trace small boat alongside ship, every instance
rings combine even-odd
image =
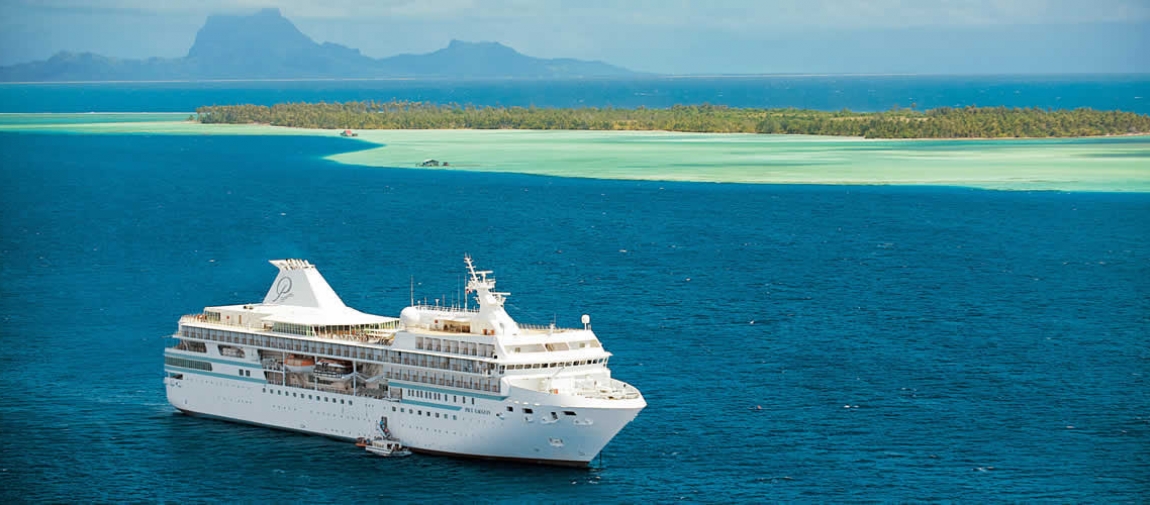
[[[364,446],[367,452],[382,457],[404,457],[412,454],[410,450],[397,440],[380,437],[375,437],[366,441]]]

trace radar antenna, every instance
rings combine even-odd
[[[465,255],[464,259],[468,270],[469,278],[466,289],[468,293],[475,292],[478,296],[481,306],[485,303],[493,303],[501,307],[510,293],[506,292],[497,292],[493,291],[495,287],[495,279],[488,276],[494,272],[490,270],[476,270],[470,255]]]

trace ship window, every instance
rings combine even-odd
[[[551,417],[553,420],[557,420],[558,418],[558,414],[557,416],[556,412],[550,412]]]
[[[429,411],[426,413],[427,417],[431,417],[431,411]]]
[[[192,360],[170,356],[166,356],[165,359],[165,364],[167,365],[206,371],[211,371],[212,367],[211,363],[200,361]]]
[[[471,398],[471,404],[474,405],[475,403],[475,399],[473,398]]]
[[[435,413],[435,416],[433,417],[438,418],[440,417],[439,413]]]
[[[513,412],[513,407],[511,406],[507,406],[506,408],[508,412]]]
[[[344,399],[340,399],[340,404],[344,404],[345,403]]]
[[[324,397],[323,400],[324,402],[328,402],[329,400],[329,398],[328,397]]]
[[[348,400],[347,404],[350,406],[354,404],[353,403],[352,400]]]
[[[453,403],[458,402],[457,396],[455,395],[452,396],[452,401]]]
[[[457,416],[456,415],[452,415],[452,420],[457,420]]]
[[[533,409],[529,408],[523,408],[523,412],[526,414],[533,414]]]
[[[572,411],[564,411],[564,414],[567,416],[576,416],[576,413]]]
[[[393,406],[392,409],[393,413],[394,412],[397,410],[396,407]]]
[[[417,416],[418,415],[422,416],[422,410],[418,410],[417,412]]]

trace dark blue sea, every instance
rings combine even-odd
[[[951,501],[1146,502],[1150,484],[1150,194],[985,191],[960,188],[754,185],[617,181],[355,167],[321,159],[347,149],[347,139],[277,137],[0,134],[0,502],[490,502],[571,503]],[[641,388],[650,406],[610,444],[594,469],[536,467],[416,455],[399,461],[375,458],[345,442],[180,415],[165,402],[161,356],[179,316],[210,305],[259,301],[276,272],[266,259],[301,256],[314,262],[350,306],[391,315],[407,304],[412,275],[418,297],[439,298],[457,292],[466,252],[497,274],[513,315],[523,322],[575,325],[584,312],[611,353],[614,375]],[[91,107],[120,111],[118,99],[100,98]],[[189,109],[181,92],[171,96],[172,110]]]

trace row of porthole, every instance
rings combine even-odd
[[[203,383],[215,386],[244,389],[246,385],[236,383],[236,381],[228,380],[217,381],[208,379],[199,378],[189,374],[187,380],[191,381],[196,380]]]
[[[413,413],[420,416],[424,416],[424,411],[420,410],[412,409],[406,409],[402,407],[396,408],[398,407],[393,406],[392,409],[393,412],[406,413]],[[429,410],[425,413],[427,417],[432,417],[433,412]],[[440,413],[436,412],[434,414],[434,418],[441,418]],[[456,414],[452,414],[451,417],[452,420],[458,420]],[[442,417],[443,419],[447,419],[447,414],[443,414]]]
[[[329,398],[331,403],[336,403],[336,399],[319,395],[314,395],[314,401],[320,401],[329,402]],[[265,388],[261,391],[270,394],[274,393],[278,395],[288,396],[288,392]],[[352,400],[339,399],[339,404],[345,404],[349,406],[354,405]],[[304,395],[303,393],[291,392],[291,396],[303,399]],[[313,395],[310,394],[306,396],[309,400],[313,399]]]

